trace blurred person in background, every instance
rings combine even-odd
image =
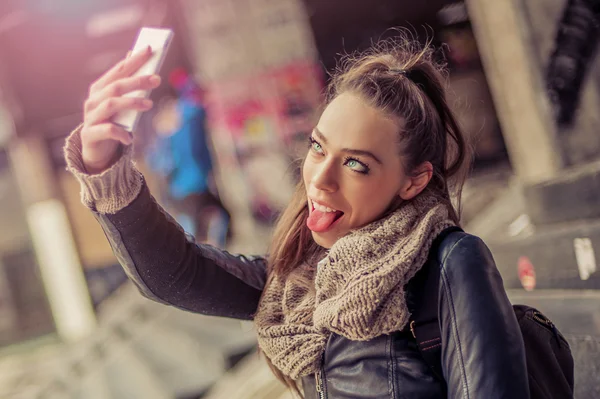
[[[168,97],[161,100],[157,114],[154,118],[154,124],[157,135],[147,151],[146,160],[151,169],[162,177],[168,190],[162,197],[163,203],[173,211],[175,218],[185,230],[196,238],[198,242],[208,243],[220,247],[225,246],[230,224],[230,215],[218,197],[216,186],[214,182],[213,167],[209,146],[206,119],[206,110],[203,104],[203,91],[184,69],[176,69],[169,76],[169,84],[177,92],[177,97]]]
[[[150,100],[121,97],[114,94],[157,87],[158,77],[129,78],[149,57],[149,50],[122,61],[93,84],[85,108],[84,124],[68,138],[65,151],[69,169],[82,183],[84,204],[91,208],[110,239],[113,250],[143,295],[156,301],[203,314],[255,320],[259,345],[276,376],[291,388],[309,398],[529,398],[524,342],[518,324],[489,250],[480,239],[459,230],[459,209],[451,201],[452,193],[459,196],[470,159],[463,135],[445,100],[443,73],[433,59],[433,50],[402,41],[380,43],[365,54],[345,58],[330,84],[328,102],[310,137],[296,194],[276,225],[268,257],[235,256],[211,246],[189,241],[177,223],[153,200],[143,178],[131,161],[131,136],[109,121],[116,112],[127,109],[145,111],[153,107]],[[411,332],[420,296],[434,295],[420,284],[433,267],[441,268],[437,306],[441,339],[419,346]],[[424,351],[441,348],[441,379],[426,362]]]

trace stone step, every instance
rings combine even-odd
[[[80,385],[73,395],[72,399],[113,399],[113,395],[109,386],[109,382],[104,372],[101,371],[82,380]]]
[[[600,161],[586,164],[562,171],[557,178],[534,185],[525,185],[524,194],[526,208],[533,222],[537,224],[548,224],[590,219],[600,218]]]
[[[159,376],[162,382],[175,397],[190,397],[195,394],[206,391],[225,371],[226,365],[225,356],[213,342],[199,340],[180,329],[175,325],[160,324],[152,328],[150,332],[134,342],[133,347],[138,357],[144,362],[154,375]]]
[[[177,326],[178,329],[184,331],[199,341],[204,342],[209,342],[221,352],[234,354],[247,351],[256,344],[256,337],[253,323],[249,321],[242,321],[231,319],[199,315],[174,310],[168,313],[165,320],[166,324]]]
[[[159,375],[155,374],[145,361],[130,347],[123,346],[118,356],[106,366],[105,373],[109,388],[113,399],[128,399],[133,398],[156,399],[175,399],[175,397],[168,387],[164,384]]]
[[[200,395],[230,368],[231,358],[237,358],[255,346],[255,338],[250,324],[228,319],[201,316],[156,303],[142,297],[131,284],[127,284],[107,301],[106,306],[102,309],[98,328],[91,336],[76,343],[48,346],[0,358],[0,397],[22,399],[89,399],[128,399],[133,398],[170,399]]]
[[[507,290],[510,301],[515,304],[519,303],[534,307],[539,310],[552,320],[562,333],[573,335],[586,335],[600,337],[600,291],[592,290],[537,290],[530,292],[522,290]]]
[[[232,398],[241,399],[293,399],[294,397],[274,376],[263,359],[255,352],[245,357],[240,363],[219,380],[215,386],[210,390],[204,399],[228,399]]]
[[[592,219],[541,225],[534,225],[526,211],[524,194],[517,184],[512,184],[494,203],[484,210],[465,227],[466,231],[482,238],[491,250],[497,265],[503,277],[506,288],[513,289],[522,288],[518,273],[519,260],[525,259],[534,266],[536,277],[536,287],[543,289],[600,289],[600,268],[595,263],[600,260],[600,219]]]

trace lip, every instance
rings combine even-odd
[[[344,213],[344,212],[339,210],[335,207],[325,202],[317,200],[314,199],[309,197],[310,206],[310,210],[311,212],[315,209],[314,204],[315,203],[320,204],[318,205],[324,206],[328,208],[333,209],[340,212]]]
[[[334,207],[324,202],[315,200],[309,197],[308,200],[310,205],[309,208],[309,214],[311,214],[314,210],[314,204],[312,203],[317,203],[320,205],[327,207],[331,209],[336,209],[336,211],[341,213],[334,222],[330,225],[328,229],[324,231],[319,232],[322,233],[320,234],[325,233],[333,229],[343,218],[345,213],[342,211],[338,210]]]

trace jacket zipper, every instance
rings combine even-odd
[[[315,373],[316,391],[317,389],[318,397],[320,399],[325,399],[325,395],[323,383],[322,369],[319,369],[319,371]]]
[[[317,396],[321,399],[325,399],[328,397],[325,393],[325,352],[324,350],[321,356],[321,366],[320,364],[319,369],[315,374],[315,386],[317,389]]]
[[[321,364],[318,371],[315,374],[315,378],[316,388],[318,396],[318,399],[326,399],[325,388],[324,384],[325,380],[324,375],[325,353],[324,351],[321,358]]]

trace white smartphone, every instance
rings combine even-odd
[[[153,53],[149,60],[136,72],[131,76],[141,76],[155,74],[159,72],[165,57],[173,36],[173,31],[169,29],[164,29],[143,27],[139,33],[136,41],[132,50],[132,55],[144,50],[150,45]],[[136,128],[142,112],[133,110],[127,110],[117,114],[112,118],[112,122],[122,127],[129,132],[133,132]],[[127,97],[134,97],[147,98],[152,90],[138,90],[124,95]]]

